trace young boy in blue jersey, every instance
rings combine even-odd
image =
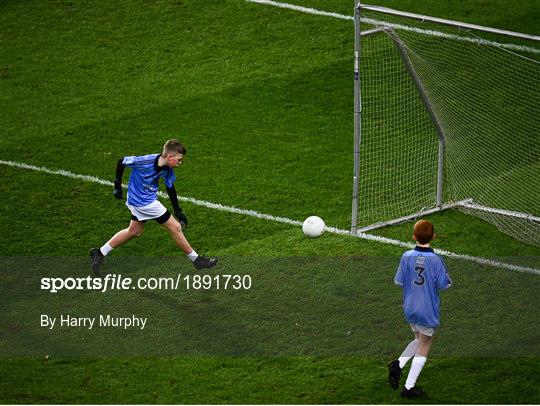
[[[411,367],[405,384],[401,393],[401,397],[412,398],[425,395],[424,391],[416,385],[416,381],[425,363],[432,344],[434,331],[439,325],[439,295],[438,291],[447,289],[453,284],[443,261],[430,247],[430,243],[435,236],[433,224],[426,220],[419,220],[414,227],[413,238],[417,243],[415,248],[404,253],[402,257],[394,280],[395,284],[403,288],[403,308],[406,320],[410,325],[415,335],[415,339],[409,343],[399,358],[391,362],[388,366],[388,377],[390,386],[394,389],[398,388],[402,370],[412,357]]]
[[[131,212],[131,220],[129,227],[118,232],[106,243],[100,248],[91,248],[90,253],[92,260],[91,268],[96,276],[100,276],[100,268],[106,255],[119,246],[133,238],[141,236],[144,230],[147,220],[154,220],[168,230],[175,243],[187,256],[193,263],[196,269],[206,269],[211,268],[217,263],[217,259],[200,256],[193,250],[182,231],[182,226],[187,228],[188,220],[179,205],[174,183],[176,179],[173,169],[181,164],[187,149],[177,140],[173,139],[166,141],[161,154],[153,154],[141,156],[126,156],[119,160],[117,164],[113,195],[118,199],[123,199],[121,182],[124,170],[126,166],[132,169],[128,185],[127,200],[126,204]],[[157,198],[159,179],[163,180],[177,219],[176,220]]]

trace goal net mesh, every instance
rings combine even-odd
[[[387,221],[436,207],[438,147],[439,139],[434,126],[411,77],[395,45],[395,39],[401,41],[443,130],[445,139],[443,202],[448,203],[471,199],[469,204],[459,206],[460,210],[480,217],[517,239],[540,246],[540,162],[540,50],[507,37],[475,32],[362,10],[362,31],[379,26],[390,27],[388,31],[361,37],[360,75],[362,99],[359,192],[359,227]]]

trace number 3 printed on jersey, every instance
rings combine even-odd
[[[415,267],[415,271],[417,274],[417,278],[412,282],[416,285],[419,286],[423,286],[425,282],[425,278],[422,274],[424,273],[425,269],[424,267],[417,266]]]
[[[425,276],[424,278],[423,274],[425,271],[425,258],[422,256],[418,256],[416,259],[415,267],[414,269],[417,274],[417,278],[412,282],[417,286],[423,286],[425,282]]]

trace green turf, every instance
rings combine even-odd
[[[147,403],[236,404],[240,403],[263,404],[275,403],[296,404],[343,404],[376,403],[389,404],[404,403],[397,393],[390,390],[382,377],[386,372],[385,366],[379,362],[364,359],[296,357],[284,359],[223,358],[123,359],[107,359],[78,361],[44,360],[5,361],[0,372],[3,401],[7,403]],[[529,382],[537,369],[537,361],[532,359],[514,359],[504,363],[491,359],[472,359],[448,360],[440,359],[425,366],[425,385],[439,387],[427,400],[413,403],[444,403],[513,404],[525,402],[536,403],[540,395],[538,387]],[[15,389],[8,383],[14,380],[19,383]],[[462,380],[456,380],[456,375],[467,376]]]
[[[4,1],[0,5],[0,158],[113,180],[115,162],[120,156],[157,152],[165,139],[179,136],[188,146],[186,164],[177,171],[177,190],[183,195],[298,220],[317,213],[332,226],[348,228],[352,177],[352,23],[239,1],[161,1],[153,2]],[[207,355],[194,357],[187,349],[170,356],[146,356],[141,342],[125,357],[82,356],[76,359],[61,355],[69,346],[63,340],[92,337],[72,332],[56,343],[60,347],[45,361],[47,334],[39,331],[26,347],[40,354],[0,358],[0,401],[4,403],[398,403],[402,399],[385,384],[386,362],[407,344],[410,333],[401,319],[399,291],[392,284],[394,268],[402,248],[329,233],[314,241],[303,238],[300,228],[183,203],[191,225],[185,233],[197,250],[221,257],[223,269],[253,273],[256,288],[244,296],[213,292],[180,296],[160,291],[85,300],[67,293],[53,297],[37,290],[36,277],[55,273],[39,257],[68,257],[63,271],[85,275],[83,257],[89,247],[99,245],[129,221],[128,211],[105,186],[1,165],[0,245],[4,255],[20,260],[37,273],[18,284],[25,271],[10,274],[2,268],[2,354],[8,353],[19,324],[38,322],[24,317],[44,309],[122,309],[131,302],[154,318],[157,344],[166,339],[165,331],[191,350],[206,343]],[[540,394],[533,378],[538,368],[538,277],[448,259],[457,286],[443,295],[444,324],[419,383],[430,393],[427,403],[540,403]],[[496,258],[538,268],[539,249],[513,240],[483,221],[451,211],[433,216],[438,236],[433,246],[464,254]],[[535,34],[540,14],[538,2],[486,2],[481,0],[448,2],[376,1],[381,5]],[[114,252],[114,258],[143,256],[172,258],[170,263],[140,271],[162,276],[189,266],[160,227],[149,223],[143,236]],[[301,0],[298,4],[351,15],[352,1]],[[292,341],[263,334],[289,328],[299,314],[308,321]],[[262,341],[263,355],[247,350],[232,358],[225,344]],[[379,230],[377,234],[410,242],[411,223]],[[168,321],[187,323],[175,333]],[[266,313],[274,316],[267,324],[257,325]],[[250,264],[231,268],[242,257]],[[462,348],[471,356],[463,358],[455,354]],[[485,352],[475,351],[473,336]],[[118,337],[119,346],[130,337]],[[316,268],[318,256],[325,267]]]
[[[43,277],[61,277],[86,276],[87,257],[42,258],[38,261],[33,257],[9,257],[0,263],[5,270],[1,291],[3,313],[1,319],[7,330],[0,333],[0,356],[39,356],[45,353],[55,357],[105,356],[222,355],[255,356],[293,356],[297,355],[387,357],[399,352],[412,334],[403,324],[401,310],[401,292],[392,282],[398,257],[338,257],[304,256],[271,257],[247,256],[220,256],[220,284],[206,276],[213,289],[202,289],[195,280],[201,276],[182,258],[109,257],[104,267],[105,272],[133,279],[165,277],[182,280],[176,289],[110,289],[104,292],[87,290],[63,290],[49,292],[50,288],[32,289],[44,285]],[[499,356],[503,357],[540,356],[536,321],[539,315],[537,293],[540,283],[538,276],[498,270],[487,271],[480,266],[449,258],[447,262],[457,288],[443,294],[443,328],[431,356]],[[68,328],[57,323],[53,329],[41,328],[38,322],[43,314],[58,318],[66,314],[88,317],[134,315],[147,318],[145,330],[98,328]],[[244,278],[244,288],[233,280],[227,287],[225,275],[237,275]],[[519,292],[519,296],[507,295],[508,291]],[[483,321],[480,329],[477,321],[481,317]],[[186,277],[194,281],[187,286]]]

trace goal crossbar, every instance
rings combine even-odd
[[[502,35],[529,40],[540,41],[540,36],[533,35],[489,27],[450,20],[423,15],[400,11],[380,6],[375,6],[358,3],[356,9],[360,9],[378,12],[384,14],[392,15],[441,24],[454,27]]]

